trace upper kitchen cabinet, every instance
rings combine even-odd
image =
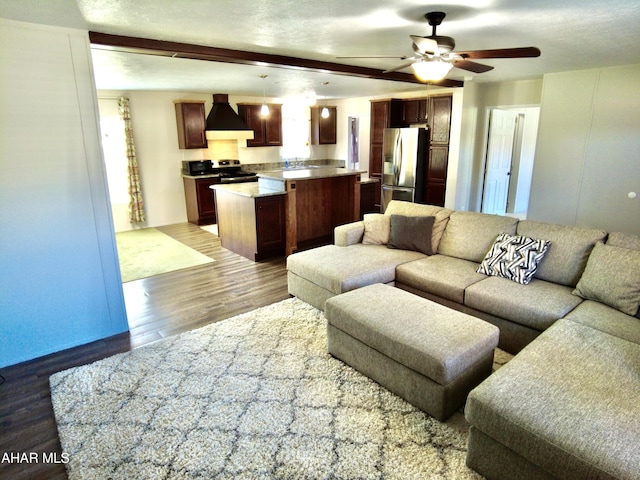
[[[337,144],[337,130],[336,126],[337,118],[337,107],[318,107],[311,107],[311,144]],[[328,108],[329,114],[327,118],[322,117],[321,112],[323,108]]]
[[[452,103],[452,95],[446,95],[444,96],[435,96],[430,98],[430,113],[429,111],[430,118],[429,123],[431,130],[431,143],[439,145],[448,145],[449,141],[451,117]]]
[[[182,102],[175,102],[175,106],[178,136],[179,149],[196,149],[207,148],[207,141],[205,135],[205,109],[204,102]]]
[[[262,104],[238,104],[238,113],[245,122],[254,132],[254,139],[247,141],[247,147],[272,146],[282,146],[282,112],[280,104],[268,104],[270,114],[264,118],[260,113]]]
[[[414,100],[405,100],[403,103],[403,124],[408,125],[422,123],[426,123],[428,115],[429,103],[427,99],[418,99]]]

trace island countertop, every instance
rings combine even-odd
[[[257,198],[278,195],[283,195],[286,193],[284,189],[274,189],[263,185],[259,182],[248,182],[244,183],[218,184],[210,186],[210,188],[217,191],[221,191],[238,195],[251,198]]]
[[[276,180],[300,180],[315,179],[363,174],[366,171],[360,170],[354,170],[341,167],[323,166],[315,166],[317,167],[305,168],[295,168],[269,171],[258,173],[258,178],[266,178]]]

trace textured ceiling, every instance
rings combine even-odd
[[[0,16],[10,19],[90,30],[99,32],[282,55],[384,69],[400,64],[400,59],[337,59],[338,56],[367,55],[390,55],[399,57],[412,54],[410,34],[429,35],[431,31],[423,16],[426,12],[440,10],[448,13],[437,34],[455,37],[457,50],[536,46],[543,52],[539,58],[486,60],[481,62],[496,67],[491,73],[473,74],[453,68],[447,78],[488,82],[540,77],[546,73],[634,63],[640,63],[640,4],[638,0],[599,1],[591,0],[482,0],[430,3],[413,0],[313,0],[190,0],[0,0]],[[288,69],[235,65],[103,51],[93,51],[98,89],[156,89],[190,91],[222,91],[237,95],[261,95],[264,86],[268,96],[283,97],[292,95],[342,97],[381,95],[425,88],[415,84],[363,79]],[[269,75],[264,82],[258,77],[263,74]]]

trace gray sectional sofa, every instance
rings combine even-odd
[[[489,478],[640,478],[640,238],[626,233],[608,233],[602,230],[551,224],[478,213],[455,211],[439,207],[392,201],[384,214],[369,214],[364,220],[335,228],[335,244],[293,254],[287,258],[289,293],[323,310],[327,298],[374,283],[386,283],[495,324],[500,330],[500,347],[517,356],[470,393],[464,411],[471,426],[467,464]]]

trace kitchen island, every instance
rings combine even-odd
[[[284,190],[286,194],[285,201],[286,223],[286,256],[296,251],[333,242],[333,229],[339,225],[355,221],[360,219],[360,184],[362,171],[328,166],[306,167],[276,170],[258,174],[258,183],[274,190]]]
[[[336,226],[358,220],[360,216],[360,184],[362,171],[323,166],[317,167],[284,169],[258,173],[258,183],[224,184],[212,186],[215,191],[219,235],[223,247],[256,261],[280,255],[288,255],[298,250],[333,242],[333,230]]]

